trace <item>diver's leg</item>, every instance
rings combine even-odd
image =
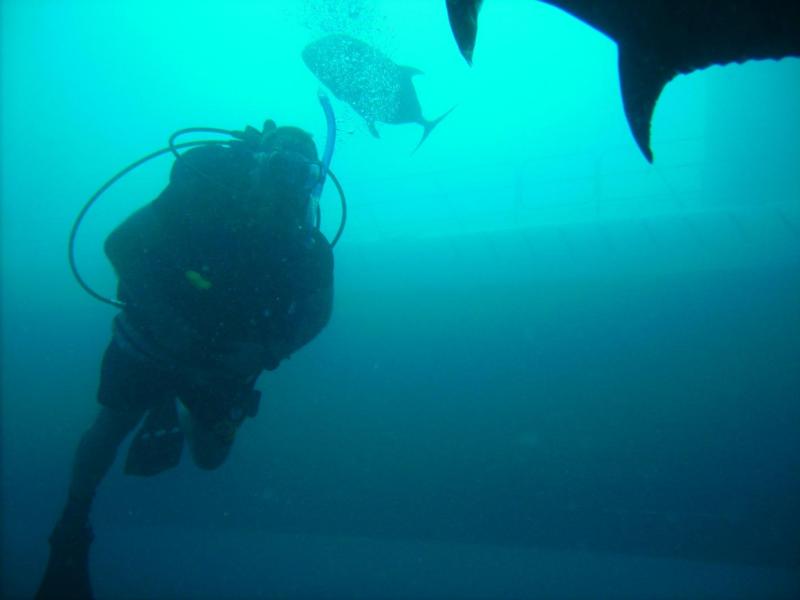
[[[36,596],[37,600],[47,600],[53,598],[92,598],[89,575],[89,548],[94,537],[89,521],[89,515],[95,491],[112,464],[120,444],[141,418],[143,411],[124,411],[103,406],[96,419],[80,440],[75,456],[68,498],[64,510],[49,539],[51,549],[45,573]]]
[[[256,376],[245,381],[221,380],[205,385],[187,384],[180,393],[180,398],[185,409],[180,411],[182,427],[186,435],[192,457],[196,465],[202,469],[211,470],[218,468],[227,458],[230,453],[238,428],[247,416],[255,416],[260,396],[259,392],[254,391]]]
[[[101,409],[94,422],[80,440],[74,460],[67,509],[71,505],[86,512],[83,516],[88,517],[88,513],[95,491],[115,460],[118,448],[125,438],[135,427],[146,411],[149,403],[158,397],[160,392],[158,378],[148,364],[136,359],[120,347],[116,341],[112,340],[104,354],[101,366],[100,380],[97,397]]]
[[[222,465],[229,455],[235,436],[237,424],[227,419],[221,419],[214,423],[209,423],[195,416],[190,410],[181,410],[181,425],[186,435],[192,457],[195,463],[200,469],[213,470]]]
[[[95,491],[113,463],[119,446],[143,416],[148,398],[163,387],[150,369],[126,355],[113,340],[103,356],[98,399],[102,407],[96,419],[80,440],[75,456],[67,501],[61,516],[50,537],[50,553],[45,573],[36,596],[37,600],[53,598],[91,598],[88,554],[93,535],[89,522],[89,515]]]
[[[68,498],[65,508],[50,537],[51,550],[45,574],[36,595],[37,600],[46,600],[52,598],[91,598],[91,588],[88,566],[89,547],[94,537],[89,522],[89,514],[95,490],[114,461],[118,446],[139,421],[144,411],[126,411],[103,407],[94,422],[82,437],[75,456]]]
[[[91,502],[97,488],[114,462],[119,446],[125,438],[136,426],[144,414],[144,409],[128,409],[103,406],[94,422],[81,438],[75,456],[69,490],[68,509],[79,512],[72,516],[82,516],[87,520]]]

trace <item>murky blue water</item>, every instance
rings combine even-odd
[[[350,220],[336,251],[336,301],[332,322],[316,340],[258,383],[265,396],[259,418],[245,423],[229,461],[218,472],[201,472],[185,457],[178,469],[151,479],[126,478],[117,464],[99,491],[93,517],[92,577],[98,598],[441,597],[800,597],[800,548],[800,122],[800,60],[711,68],[668,84],[652,121],[655,165],[645,163],[630,135],[619,98],[615,47],[608,39],[562,12],[537,2],[486,2],[473,68],[463,63],[450,33],[443,2],[181,2],[10,0],[2,4],[2,270],[3,347],[2,450],[3,584],[5,597],[31,597],[45,566],[48,534],[64,500],[74,445],[94,414],[99,362],[114,311],[85,295],[70,276],[65,245],[74,216],[98,186],[125,165],[164,145],[173,130],[194,125],[237,128],[269,118],[308,129],[323,144],[326,124],[316,98],[318,83],[299,58],[303,46],[330,31],[346,31],[425,73],[415,79],[424,115],[431,119],[456,106],[418,151],[419,125],[381,125],[376,140],[353,109],[334,99],[340,133],[332,167],[346,188]],[[102,252],[102,241],[115,224],[160,192],[171,164],[166,158],[141,168],[114,187],[88,216],[76,248],[82,273],[101,293],[114,294],[114,275]],[[332,236],[340,214],[330,185],[323,197],[323,231]]]

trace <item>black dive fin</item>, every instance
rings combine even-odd
[[[437,118],[431,121],[424,121],[421,123],[424,128],[423,134],[420,140],[417,145],[412,152],[412,154],[417,151],[422,144],[427,138],[434,128],[447,116],[457,107],[453,106],[443,114]]]
[[[51,551],[44,576],[35,597],[35,600],[54,600],[58,599],[89,600],[93,598],[89,574],[89,548],[94,536],[88,525],[77,527],[62,523],[58,523],[50,538]]]
[[[179,463],[184,443],[184,435],[179,424],[175,400],[170,400],[162,405],[154,408],[149,411],[145,420],[135,437],[128,452],[125,467],[125,473],[129,475],[151,476],[173,467]]]
[[[651,121],[657,100],[666,85],[678,72],[661,67],[662,62],[645,50],[619,45],[618,53],[620,85],[625,113],[632,133],[641,151],[649,162],[653,163],[653,156],[650,146]]]

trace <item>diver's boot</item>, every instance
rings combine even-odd
[[[36,596],[36,600],[47,600],[64,598],[90,600],[92,596],[88,565],[89,549],[94,536],[88,521],[89,502],[77,501],[71,498],[68,502],[61,518],[56,525],[49,539],[51,549],[46,570]]]

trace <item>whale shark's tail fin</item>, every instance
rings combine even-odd
[[[420,140],[417,145],[412,152],[412,154],[415,153],[427,138],[435,127],[447,116],[457,107],[453,106],[443,114],[437,118],[431,121],[426,120],[421,122],[424,128],[423,134]]]

